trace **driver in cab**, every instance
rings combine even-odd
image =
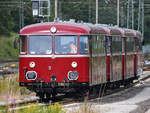
[[[77,53],[77,49],[76,45],[72,42],[70,42],[70,53],[73,54]]]

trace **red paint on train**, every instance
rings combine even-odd
[[[51,82],[50,78],[52,75],[52,74],[56,75],[56,82],[64,82],[64,78],[67,79],[68,73],[70,71],[77,71],[79,74],[79,80],[78,78],[77,82],[88,82],[89,80],[89,62],[89,58],[73,58],[69,57],[57,58],[54,59],[50,58],[32,58],[28,57],[26,58],[20,58],[19,63],[20,61],[20,76],[21,74],[19,81],[22,82],[33,82],[29,80],[27,80],[24,76],[24,69],[26,69],[26,71],[36,71],[37,73],[37,78],[42,79],[43,79],[43,82]],[[30,68],[29,65],[30,61],[35,62],[36,65],[34,69]],[[73,69],[71,65],[73,61],[76,61],[78,65],[77,68]]]

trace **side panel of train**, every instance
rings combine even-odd
[[[141,44],[139,41],[141,40],[136,40],[139,38],[131,37],[112,36],[98,35],[91,35],[90,41],[88,42],[91,42],[90,49],[90,70],[91,74],[89,78],[90,78],[90,85],[97,85],[107,83],[118,83],[121,85],[126,84],[129,82],[131,82],[138,77],[141,72],[141,56],[142,58],[141,49]]]

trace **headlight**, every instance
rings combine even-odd
[[[78,77],[78,72],[76,71],[69,71],[68,74],[68,79],[71,80],[77,80],[79,76]]]
[[[28,71],[26,74],[26,79],[29,80],[35,80],[37,77],[37,73],[34,71]]]
[[[34,68],[35,66],[35,62],[30,62],[29,65],[30,68]]]
[[[77,62],[72,62],[72,64],[71,64],[73,68],[76,68],[78,66]]]

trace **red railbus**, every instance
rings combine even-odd
[[[20,69],[19,78],[20,86],[24,86],[32,91],[36,92],[38,96],[42,99],[47,98],[48,100],[51,96],[54,96],[59,93],[70,93],[81,92],[89,90],[92,88],[99,87],[105,84],[109,87],[111,85],[119,87],[121,85],[125,85],[131,82],[138,77],[140,72],[141,66],[140,62],[142,53],[141,52],[141,45],[142,37],[140,32],[128,29],[124,29],[116,27],[112,27],[101,25],[86,24],[82,23],[83,24],[68,22],[51,22],[47,23],[41,23],[27,26],[23,28],[20,32],[20,53],[19,57]]]

